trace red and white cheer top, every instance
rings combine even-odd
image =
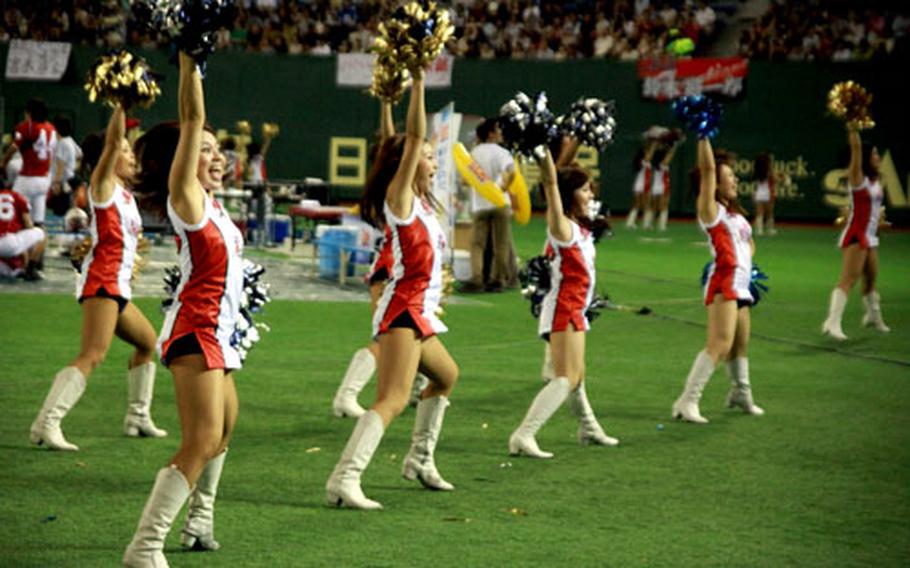
[[[873,248],[879,246],[878,228],[883,197],[883,189],[878,179],[871,180],[865,176],[862,185],[851,189],[851,205],[846,225],[839,238],[839,247],[844,248],[853,243],[859,243],[861,248]]]
[[[652,167],[651,163],[645,160],[642,160],[641,164],[636,176],[633,187],[634,193],[639,194],[643,193],[647,194],[651,187]]]
[[[550,259],[551,287],[542,303],[538,332],[540,336],[547,337],[550,333],[568,330],[570,322],[577,331],[587,331],[590,325],[584,313],[593,299],[595,284],[595,259],[596,253],[592,233],[569,219],[572,233],[569,242],[558,241],[548,230],[548,240],[547,253],[551,253]]]
[[[373,335],[377,336],[388,331],[395,319],[407,312],[418,327],[420,337],[429,337],[435,334],[446,332],[447,328],[437,316],[442,295],[443,283],[442,260],[447,244],[446,236],[433,208],[429,203],[415,196],[408,219],[398,219],[389,208],[388,204],[384,204],[384,214],[389,231],[392,259],[389,280],[378,303],[373,319]]]
[[[159,354],[163,361],[167,360],[167,353],[173,342],[192,333],[201,347],[208,369],[238,369],[242,366],[239,354],[230,342],[239,314],[243,283],[243,237],[219,202],[206,195],[204,215],[197,224],[191,225],[181,220],[168,200],[168,216],[176,232],[181,274],[181,278],[175,292],[174,302],[168,309],[158,341]]]
[[[375,252],[375,258],[368,272],[365,277],[365,281],[370,285],[383,282],[389,279],[392,270],[393,260],[390,230],[386,228],[378,248]]]
[[[704,288],[704,302],[706,306],[712,303],[716,294],[721,294],[725,300],[740,300],[755,301],[749,290],[752,267],[752,229],[745,217],[737,213],[728,211],[722,204],[717,203],[718,213],[714,221],[706,225],[699,219],[699,226],[707,236],[714,261]]]
[[[665,194],[669,195],[670,191],[670,170],[668,166],[659,166],[657,169],[656,175],[653,175],[652,188],[652,196],[661,196]]]
[[[90,226],[91,248],[83,261],[76,291],[76,297],[80,299],[98,296],[102,288],[108,296],[118,296],[127,300],[131,299],[131,281],[139,235],[142,230],[142,221],[134,196],[120,184],[115,184],[111,197],[106,202],[95,203],[89,190],[89,202],[92,209],[92,216]]]

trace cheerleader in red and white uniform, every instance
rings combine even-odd
[[[65,439],[60,426],[61,421],[82,396],[91,373],[105,358],[114,335],[136,347],[128,363],[128,409],[124,424],[124,434],[133,437],[142,436],[163,437],[167,432],[157,428],[151,419],[150,411],[155,375],[154,351],[155,333],[151,323],[131,301],[131,280],[138,239],[142,226],[135,199],[127,188],[136,167],[132,149],[126,138],[125,111],[118,105],[114,110],[106,131],[103,150],[91,177],[90,203],[93,212],[91,224],[91,249],[84,259],[76,294],[82,309],[82,340],[79,354],[69,365],[58,372],[43,405],[31,427],[30,439],[33,444],[44,445],[51,449],[75,451],[79,448]]]
[[[181,427],[181,445],[166,467],[160,469],[132,540],[122,560],[126,566],[167,565],[163,552],[164,542],[173,521],[186,500],[190,501],[180,543],[192,550],[216,550],[219,546],[213,535],[213,506],[229,442],[240,408],[233,374],[241,368],[241,357],[230,341],[239,313],[243,282],[243,236],[219,203],[211,193],[222,187],[225,162],[214,133],[207,128],[201,77],[194,60],[181,51],[179,55],[179,124],[165,123],[154,126],[136,144],[142,167],[138,189],[144,191],[143,205],[168,217],[176,232],[181,274],[173,303],[166,314],[158,342],[161,360],[172,372]]]
[[[569,397],[573,412],[579,420],[578,438],[582,444],[617,445],[620,441],[606,435],[597,420],[588,401],[584,385],[585,373],[584,357],[586,336],[589,326],[585,313],[594,296],[595,276],[595,250],[592,232],[586,227],[589,203],[594,197],[591,176],[583,168],[572,166],[557,170],[549,150],[540,164],[542,182],[547,202],[548,246],[547,253],[551,253],[551,288],[543,302],[539,322],[539,335],[549,342],[555,378],[548,381],[535,398],[523,421],[510,437],[509,450],[512,455],[521,454],[537,458],[551,458],[554,454],[540,450],[535,438],[536,433]]]
[[[665,142],[666,145],[661,147],[654,157],[659,163],[659,165],[652,175],[651,196],[651,205],[650,210],[658,212],[657,230],[662,232],[666,231],[670,194],[670,167],[678,144],[675,142]]]
[[[362,201],[362,217],[373,225],[389,227],[393,259],[390,278],[378,302],[373,319],[373,333],[379,344],[377,399],[371,408],[361,416],[338,462],[326,484],[327,502],[331,505],[363,509],[380,509],[381,504],[366,497],[361,488],[360,480],[389,424],[406,407],[414,378],[418,368],[431,380],[418,402],[411,448],[404,460],[401,474],[407,479],[418,480],[428,489],[453,490],[453,486],[441,477],[435,465],[434,456],[449,396],[458,378],[458,368],[438,336],[448,330],[437,315],[443,287],[442,256],[446,246],[445,232],[437,217],[436,207],[429,184],[436,168],[432,149],[425,141],[426,125],[423,70],[414,68],[405,134],[391,137],[382,143],[370,172]]]
[[[875,287],[878,273],[878,253],[879,239],[878,234],[883,198],[883,190],[879,178],[880,155],[875,147],[868,143],[863,143],[857,129],[848,125],[848,135],[850,158],[847,172],[851,198],[849,215],[845,226],[839,238],[839,246],[842,252],[842,269],[840,278],[830,297],[828,316],[822,326],[822,332],[840,341],[848,339],[842,330],[842,318],[849,292],[861,277],[865,311],[862,322],[864,326],[872,326],[882,333],[888,333],[890,329],[883,320],[880,303],[880,296]]]
[[[352,357],[345,374],[333,400],[333,413],[338,417],[360,418],[366,411],[359,405],[357,398],[376,370],[379,353],[379,342],[375,338],[368,345],[357,350]],[[369,287],[371,303],[371,311],[375,314],[376,307],[387,282],[391,277],[393,261],[391,233],[386,226],[383,230],[383,236],[375,253],[375,259],[365,279]],[[381,101],[380,136],[379,145],[395,134],[392,112],[392,104],[387,101]],[[412,388],[411,404],[419,403],[419,396],[428,383],[428,379],[419,372]]]
[[[750,334],[750,309],[754,300],[750,290],[752,259],[755,248],[750,225],[737,201],[737,178],[731,166],[732,160],[728,154],[718,151],[716,156],[707,137],[698,141],[697,170],[694,177],[699,190],[696,207],[699,226],[707,236],[714,261],[704,289],[704,302],[708,315],[707,338],[704,349],[697,355],[687,378],[684,390],[673,405],[672,417],[703,425],[709,421],[700,414],[699,403],[703,390],[720,361],[725,361],[733,385],[726,399],[728,407],[739,406],[746,414],[761,415],[765,412],[754,403],[751,391],[747,350]]]
[[[773,156],[766,152],[758,155],[755,159],[754,169],[756,182],[756,187],[753,195],[756,211],[753,226],[756,236],[763,236],[767,225],[767,234],[773,236],[777,234],[774,219],[774,205],[776,197],[776,187],[777,181],[773,165]]]
[[[636,154],[633,165],[637,172],[633,186],[633,205],[627,217],[626,228],[637,229],[637,218],[640,211],[644,211],[643,228],[648,229],[652,227],[653,213],[649,201],[649,194],[652,184],[652,166],[651,161],[658,145],[658,141],[649,137]]]

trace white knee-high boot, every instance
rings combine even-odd
[[[157,428],[150,415],[150,409],[153,396],[156,365],[152,362],[138,365],[128,371],[128,409],[124,421],[124,432],[126,436],[135,437],[145,436],[159,438],[167,435],[167,431]]]
[[[384,426],[381,415],[370,409],[361,416],[334,470],[326,484],[326,495],[327,503],[332,506],[362,509],[381,509],[382,505],[378,502],[369,499],[363,494],[360,483],[362,474],[368,465],[384,433]]]
[[[763,409],[754,403],[751,389],[749,373],[749,360],[745,357],[739,357],[727,362],[727,371],[732,383],[732,386],[726,398],[726,404],[728,408],[740,407],[745,413],[757,416],[761,416],[765,413]]]
[[[536,442],[535,435],[538,431],[563,403],[569,395],[570,383],[567,377],[558,377],[545,385],[534,399],[522,423],[512,434],[509,441],[509,450],[512,455],[522,454],[532,457],[545,459],[554,457],[552,453],[542,451]]]
[[[609,446],[616,446],[620,443],[618,439],[608,436],[604,431],[594,414],[586,394],[585,384],[583,381],[575,390],[571,391],[569,397],[570,407],[574,416],[578,419],[579,424],[577,435],[580,444],[584,446],[591,444]]]
[[[864,326],[873,326],[879,331],[883,333],[887,333],[891,331],[883,320],[880,302],[880,295],[875,291],[873,291],[863,297],[865,311],[862,322]]]
[[[642,227],[644,230],[652,229],[654,213],[653,209],[646,209],[644,215]]]
[[[847,294],[839,287],[835,287],[831,293],[829,305],[829,310],[827,318],[822,326],[822,333],[840,341],[846,340],[847,338],[842,329],[842,319],[844,310],[847,303]]]
[[[160,469],[132,540],[124,554],[122,565],[133,568],[165,568],[169,565],[163,553],[165,540],[173,522],[190,493],[190,487],[185,477],[174,465]]]
[[[541,371],[542,380],[545,382],[555,379],[555,372],[550,345],[547,343],[545,344],[544,361]]]
[[[190,495],[185,523],[181,533],[181,543],[184,548],[200,551],[207,550],[218,550],[221,546],[214,538],[214,505],[227,451],[227,447],[224,452],[213,458],[205,465],[194,489]]]
[[[753,223],[753,227],[755,234],[759,236],[763,236],[765,231],[764,230],[764,217],[762,214],[758,214],[755,218]]]
[[[57,373],[41,409],[32,424],[30,430],[30,443],[38,445],[44,445],[53,450],[78,451],[78,446],[70,443],[64,438],[60,425],[62,420],[68,412],[80,399],[86,388],[86,379],[78,367],[68,366]]]
[[[333,403],[333,411],[336,417],[349,417],[358,418],[363,415],[365,411],[357,402],[357,397],[369,381],[376,368],[376,360],[369,348],[361,348],[353,355],[348,368],[335,396]]]
[[[637,229],[637,218],[639,213],[638,209],[633,207],[629,213],[627,219],[626,223],[626,227],[630,229]]]
[[[415,377],[412,386],[411,394],[409,400],[409,406],[416,406],[419,404],[423,392],[429,384],[429,378],[422,373],[418,372]]]
[[[702,350],[695,358],[682,393],[673,405],[672,414],[673,419],[682,419],[689,422],[700,424],[705,424],[709,421],[700,414],[699,403],[703,390],[715,369],[715,365],[711,358],[706,351]]]
[[[662,232],[666,231],[668,219],[668,210],[662,210],[660,213],[658,223],[658,230]]]
[[[443,395],[420,400],[417,407],[411,447],[403,462],[402,471],[402,476],[409,480],[418,480],[428,489],[448,491],[454,490],[454,486],[442,478],[435,465],[434,454],[444,419],[445,410],[450,404],[448,398]]]

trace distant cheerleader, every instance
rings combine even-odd
[[[588,400],[584,383],[585,376],[584,353],[589,321],[585,313],[594,296],[595,274],[595,252],[593,235],[590,229],[588,207],[594,196],[590,174],[581,167],[571,166],[558,170],[548,149],[540,161],[542,181],[547,201],[548,245],[546,256],[551,256],[550,289],[543,301],[539,319],[538,334],[550,344],[554,378],[549,380],[534,399],[523,421],[510,437],[509,452],[514,455],[524,455],[535,458],[552,458],[553,454],[540,449],[535,437],[539,430],[569,397],[573,413],[579,420],[578,438],[580,443],[614,446],[620,443],[617,439],[606,435],[595,416]],[[549,375],[545,364],[544,374]]]
[[[738,407],[748,414],[760,416],[765,412],[754,403],[751,389],[747,351],[751,328],[750,309],[754,302],[750,287],[752,276],[752,260],[755,249],[751,228],[737,199],[737,178],[732,168],[732,157],[725,152],[718,151],[716,157],[708,137],[716,133],[716,129],[698,132],[697,170],[693,172],[693,184],[699,188],[696,208],[699,227],[707,235],[714,262],[706,279],[704,297],[708,320],[706,345],[696,357],[688,376],[682,393],[673,405],[672,417],[703,425],[709,421],[700,414],[699,403],[703,391],[720,361],[726,361],[732,385],[726,399],[727,407]]]
[[[839,237],[839,246],[842,252],[842,267],[840,279],[830,295],[828,315],[822,326],[822,332],[839,341],[848,339],[842,329],[842,318],[850,290],[861,277],[865,312],[862,320],[863,326],[871,326],[880,332],[887,333],[890,329],[883,320],[879,294],[876,289],[879,262],[878,257],[879,238],[878,234],[883,198],[883,190],[879,177],[880,156],[877,149],[867,142],[862,142],[857,125],[848,123],[849,161],[847,168],[850,193],[850,209],[846,224]]]

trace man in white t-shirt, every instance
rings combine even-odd
[[[492,240],[492,257],[489,275],[489,282],[485,288],[489,291],[500,291],[511,283],[513,270],[511,263],[511,252],[512,246],[510,197],[504,190],[506,206],[497,208],[475,191],[471,191],[471,207],[473,222],[473,233],[471,249],[472,282],[466,289],[480,290],[484,285],[484,252],[488,238]],[[510,153],[499,144],[503,139],[497,119],[487,119],[477,127],[476,132],[479,143],[471,152],[472,158],[500,188],[507,188],[514,175],[514,162]]]
[[[77,168],[82,159],[82,150],[72,137],[72,122],[66,117],[58,116],[53,122],[57,132],[58,138],[53,161],[51,165],[51,177],[50,196],[47,204],[56,215],[63,216],[69,209],[72,202],[71,195],[74,188],[78,186],[79,180],[75,179]]]

